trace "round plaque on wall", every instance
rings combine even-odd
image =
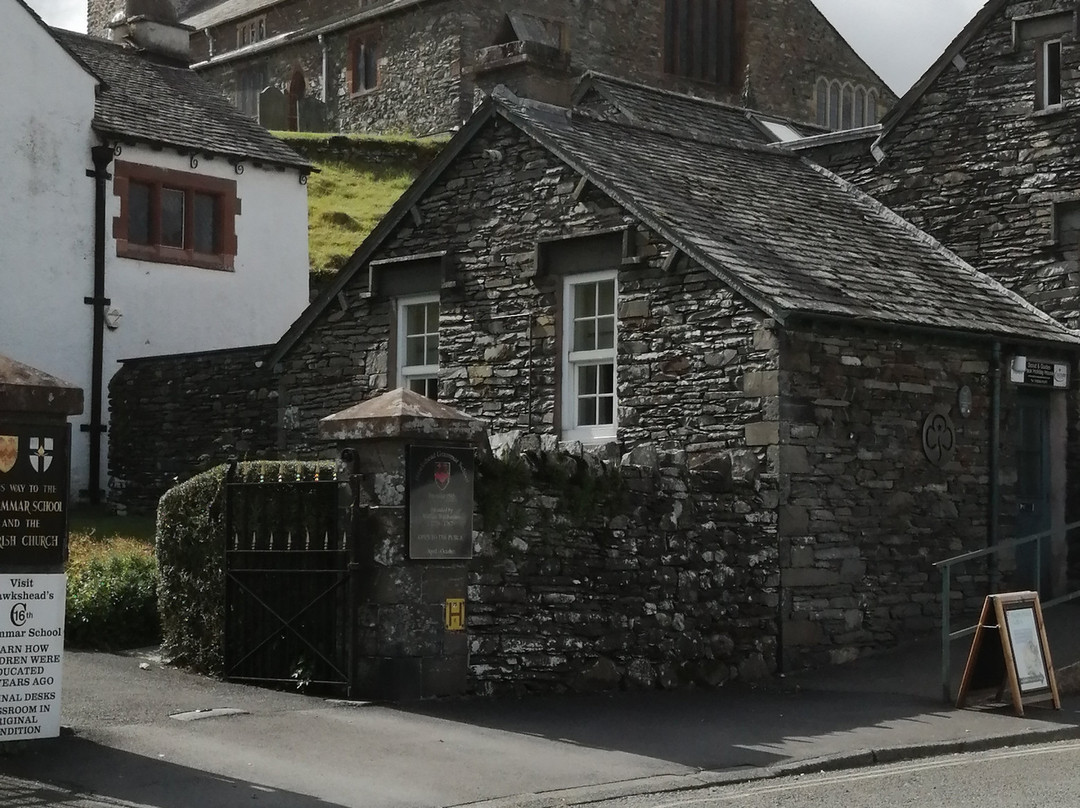
[[[955,453],[956,443],[956,434],[954,426],[947,414],[938,412],[931,412],[924,421],[922,436],[924,453],[932,464],[938,467],[942,467],[952,460]]]

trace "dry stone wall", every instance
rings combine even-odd
[[[277,446],[273,426],[277,417],[276,392],[267,368],[256,367],[266,355],[269,345],[243,349],[127,360],[108,385],[111,419],[109,429],[110,503],[120,511],[154,513],[159,497],[174,484],[235,457],[246,461],[274,455]]]
[[[576,455],[553,451],[553,443],[538,436],[518,437],[509,452],[482,465],[479,473],[477,555],[469,566],[468,621],[470,690],[482,694],[683,687],[690,684],[717,686],[731,680],[755,680],[776,670],[779,571],[769,489],[751,475],[740,474],[729,453],[717,452],[695,470],[689,469],[685,452],[665,452],[647,443],[620,458],[616,446]]]

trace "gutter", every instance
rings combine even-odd
[[[94,277],[93,296],[84,298],[84,303],[93,307],[90,409],[90,423],[81,425],[79,430],[89,433],[89,469],[88,486],[85,492],[91,505],[100,505],[102,492],[100,471],[102,436],[106,430],[103,420],[103,348],[106,307],[112,303],[105,295],[106,205],[106,182],[113,177],[107,170],[114,157],[113,146],[99,145],[91,148],[94,169],[86,174],[95,180],[94,237]]]
[[[301,43],[386,16],[419,5],[433,1],[431,0],[395,0],[386,4],[312,29],[293,31],[277,35],[247,48],[228,51],[216,57],[192,64],[190,69],[197,71],[223,63],[248,56],[273,50],[283,45]]]

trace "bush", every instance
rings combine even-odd
[[[155,644],[161,639],[157,605],[157,570],[154,558],[147,551],[129,550],[111,554],[98,554],[69,568],[66,601],[66,642],[69,646],[113,650]]]
[[[160,575],[158,596],[162,627],[164,655],[179,663],[207,673],[221,672],[221,641],[224,611],[224,577],[222,561],[224,549],[224,487],[227,467],[222,465],[196,476],[166,492],[159,501],[156,537],[156,551]]]

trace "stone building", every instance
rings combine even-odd
[[[502,83],[524,96],[565,104],[577,77],[588,69],[728,102],[741,103],[796,120],[835,129],[872,124],[895,102],[895,97],[809,0],[604,0],[592,3],[545,0],[498,2],[491,0],[365,0],[346,4],[321,0],[181,0],[183,22],[192,27],[192,51],[196,69],[233,99],[237,106],[273,128],[428,133],[453,131],[469,116],[482,92]],[[118,0],[89,0],[89,30],[96,34],[105,27]],[[268,85],[277,91],[260,98]]]
[[[846,177],[939,240],[964,259],[1067,325],[1080,326],[1080,85],[1077,3],[1064,0],[991,0],[980,11],[874,131],[847,136],[842,133],[804,140],[793,147]],[[1070,383],[1069,393],[1032,386],[1027,362],[1016,364],[1010,381],[1025,398],[1016,419],[1028,425],[1023,451],[1029,466],[1020,477],[1023,490],[1005,506],[1006,517],[1017,519],[1022,534],[1054,528],[1059,545],[1064,523],[1080,518],[1080,511],[1073,503],[1064,518],[1045,468],[1058,443],[1053,436],[1076,435],[1079,400]],[[1068,502],[1080,502],[1080,457],[1069,456]]]
[[[991,503],[1012,495],[1019,457],[994,448],[1015,431],[1016,389],[1002,382],[1003,367],[1027,351],[1067,369],[1079,338],[840,178],[781,148],[631,116],[596,102],[570,110],[522,100],[501,90],[482,107],[357,251],[337,278],[254,368],[251,356],[183,357],[128,363],[113,385],[114,403],[131,421],[115,433],[120,481],[153,476],[140,452],[167,458],[169,440],[191,427],[158,419],[154,431],[161,446],[135,446],[147,436],[139,418],[162,411],[163,395],[177,412],[188,412],[182,383],[228,362],[230,376],[203,409],[223,411],[207,431],[237,434],[226,413],[232,400],[264,413],[259,446],[316,454],[318,419],[392,388],[406,386],[484,420],[493,433],[522,430],[571,447],[616,445],[618,453],[649,445],[686,454],[689,468],[724,468],[733,479],[752,481],[753,496],[739,501],[733,532],[775,546],[783,646],[788,659],[841,661],[931,626],[939,613],[932,562],[996,540]]]

